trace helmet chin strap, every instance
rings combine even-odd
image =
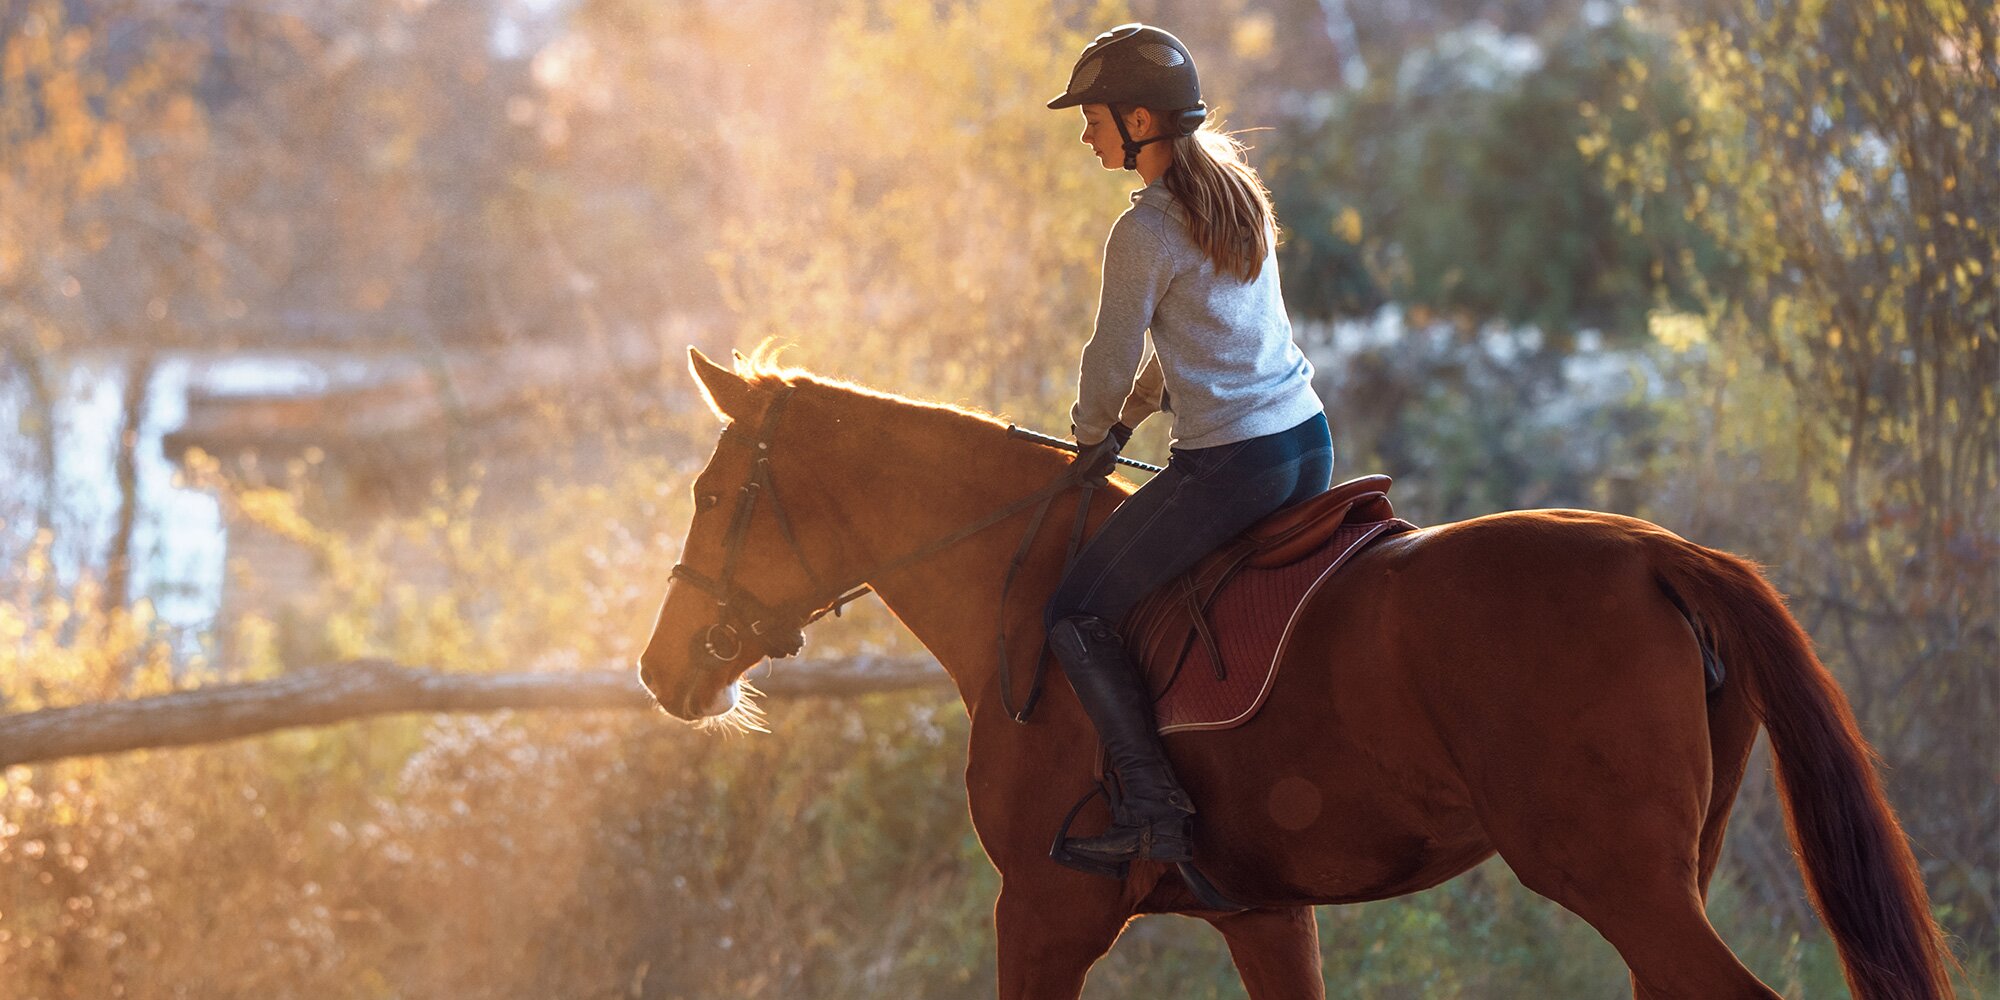
[[[1114,112],[1111,116],[1120,134],[1124,152],[1123,169],[1130,171],[1136,170],[1138,153],[1148,144],[1172,138],[1172,136],[1162,134],[1147,139],[1134,141],[1131,137],[1122,116]]]

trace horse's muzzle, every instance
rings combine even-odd
[[[669,712],[677,717],[689,722],[697,722],[723,715],[735,708],[741,698],[739,682],[732,682],[717,690],[703,705],[694,705],[694,696],[691,691],[684,712]]]

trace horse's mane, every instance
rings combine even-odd
[[[810,385],[869,400],[915,408],[1004,428],[1009,422],[993,413],[973,407],[935,401],[918,399],[805,369],[781,364],[779,356],[790,344],[780,345],[773,339],[765,339],[746,358],[738,354],[734,360],[734,371],[759,391],[773,390],[781,386]]]
[[[910,397],[780,363],[778,356],[783,349],[768,339],[759,344],[748,357],[734,356],[734,369],[758,394],[769,393],[786,386],[820,389],[864,407],[882,407],[870,416],[884,427],[915,427],[915,417],[932,417],[936,422],[925,424],[931,431],[917,434],[913,440],[928,442],[928,446],[945,449],[955,463],[964,457],[963,447],[972,445],[982,454],[1016,456],[1007,460],[1033,463],[1006,475],[1047,475],[1068,460],[1065,453],[1045,444],[1011,440],[1005,432],[1012,422],[983,409]],[[1128,495],[1137,485],[1113,476],[1111,488]]]

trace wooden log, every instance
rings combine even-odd
[[[404,667],[380,660],[364,660],[294,671],[274,680],[213,685],[148,697],[0,715],[0,767],[74,757],[218,742],[287,728],[324,725],[377,715],[416,712],[477,712],[503,710],[651,709],[655,704],[631,670],[596,670],[561,672],[451,673]],[[764,667],[753,671],[752,684],[777,697],[845,696],[913,688],[949,686],[948,677],[929,658],[860,657],[821,663],[782,664],[763,678]]]

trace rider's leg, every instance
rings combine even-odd
[[[1288,431],[1209,449],[1175,450],[1167,468],[1125,502],[1080,553],[1046,608],[1050,645],[1106,746],[1109,763],[1118,771],[1122,792],[1112,827],[1101,837],[1073,839],[1067,845],[1072,852],[1110,863],[1141,857],[1166,861],[1187,860],[1190,847],[1188,816],[1194,809],[1168,765],[1155,728],[1150,697],[1117,632],[1117,625],[1139,600],[1269,513],[1325,490],[1330,476],[1331,450],[1323,417],[1316,417]]]
[[[1104,745],[1108,765],[1118,776],[1120,794],[1115,800],[1114,825],[1102,836],[1070,839],[1067,849],[1090,860],[1111,863],[1138,858],[1175,862],[1192,860],[1190,817],[1195,808],[1168,765],[1155,725],[1150,697],[1115,629],[1104,619],[1087,613],[1064,616],[1050,632],[1050,645]]]

